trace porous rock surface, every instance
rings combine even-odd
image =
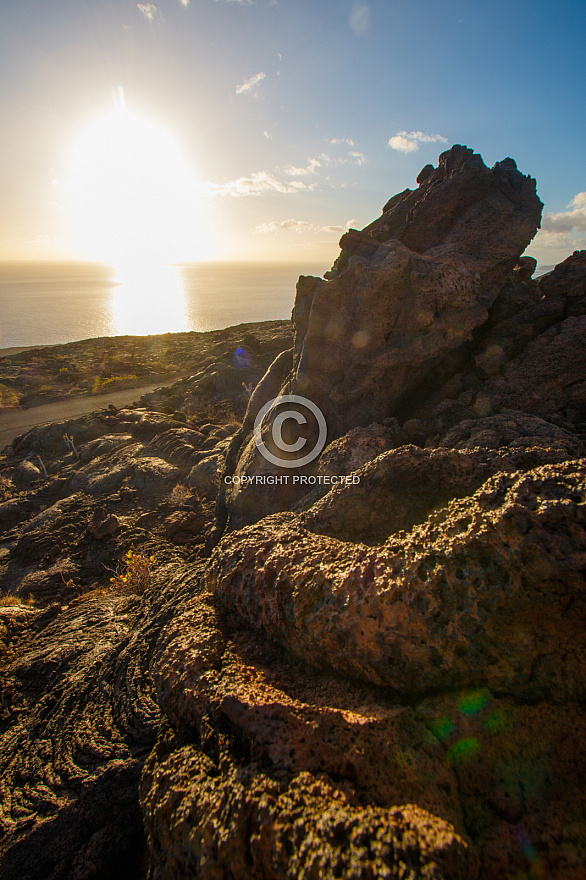
[[[494,691],[525,699],[582,699],[586,693],[579,674],[586,660],[586,638],[581,626],[586,608],[582,560],[586,558],[585,471],[583,460],[544,467],[521,474],[502,474],[487,480],[478,492],[429,515],[425,524],[374,548],[316,535],[304,528],[294,514],[277,514],[224,539],[213,554],[208,576],[210,588],[225,606],[314,665],[326,665],[346,676],[389,686],[402,696],[486,684]]]
[[[584,354],[581,323],[586,315],[586,259],[581,251],[535,282],[533,260],[520,255],[540,219],[534,184],[506,160],[490,170],[470,151],[456,146],[418,176],[419,188],[391,198],[378,222],[348,235],[328,281],[300,279],[295,310],[295,348],[284,322],[199,334],[192,375],[124,407],[32,429],[0,454],[0,880],[187,880],[330,878],[416,880],[580,880],[586,871],[585,653],[586,490]],[[328,412],[329,443],[306,474],[353,477],[345,484],[224,496],[224,475],[275,472],[266,463],[259,469],[250,440],[256,414],[267,400],[297,386],[302,364]],[[379,323],[394,315],[374,358],[361,335],[375,312]],[[430,348],[419,343],[416,305],[434,301],[433,316],[420,317]],[[186,352],[184,338],[168,341],[169,350]]]

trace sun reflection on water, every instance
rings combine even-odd
[[[117,286],[112,289],[112,315],[115,335],[145,335],[184,331],[188,330],[188,324],[184,288],[180,268],[172,265],[147,265],[123,269],[117,272]]]

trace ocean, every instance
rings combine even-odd
[[[177,266],[148,266],[129,273],[117,275],[111,267],[88,263],[0,263],[0,349],[64,343],[92,337],[123,335],[143,335],[192,330],[206,331],[246,322],[289,318],[294,303],[296,282],[299,275],[321,275],[330,267],[325,264],[217,262],[188,264]]]

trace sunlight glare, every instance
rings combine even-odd
[[[115,112],[96,121],[83,132],[74,146],[68,178],[68,205],[74,247],[84,257],[108,262],[118,270],[146,263],[167,263],[210,258],[210,241],[205,190],[197,181],[173,138],[159,126],[128,111],[121,100]]]
[[[113,331],[115,335],[146,335],[189,330],[186,312],[184,291],[180,267],[165,265],[147,265],[122,272],[118,277],[118,285],[113,290],[112,295]]]

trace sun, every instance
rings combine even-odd
[[[211,251],[207,198],[204,189],[198,182],[173,137],[154,122],[136,115],[122,107],[115,112],[92,123],[79,137],[73,148],[67,183],[67,203],[74,249],[86,258],[104,261],[119,269],[146,263],[169,263],[209,258]]]

